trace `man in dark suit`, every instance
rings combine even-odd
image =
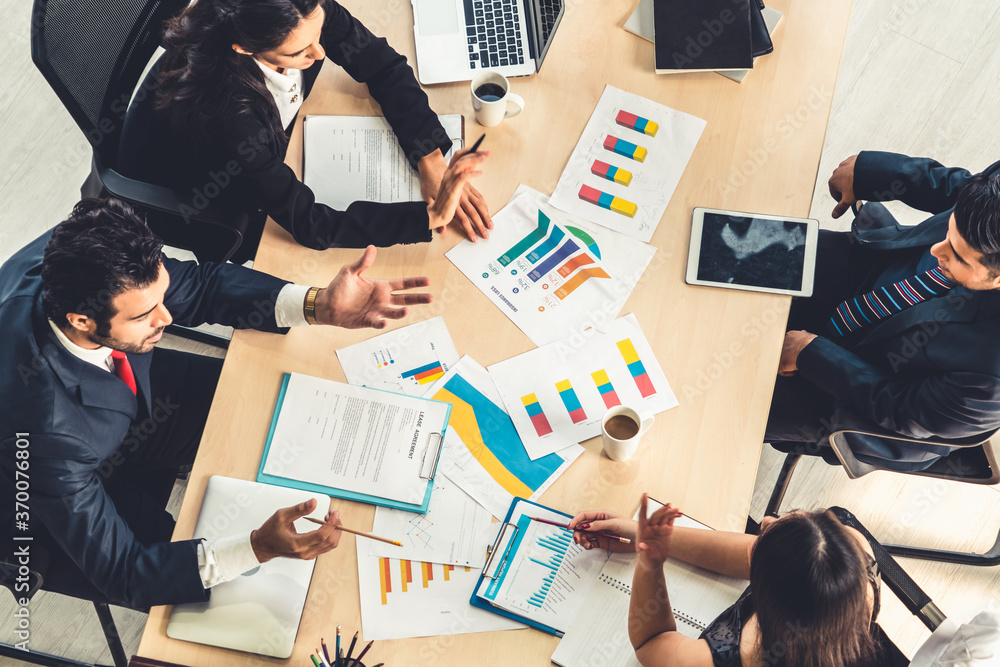
[[[829,432],[845,427],[878,428],[910,438],[957,439],[984,434],[1000,426],[1000,223],[1000,161],[976,176],[963,169],[947,168],[932,160],[881,152],[863,152],[842,162],[829,181],[831,194],[839,201],[833,215],[838,218],[855,202],[865,200],[850,233],[821,232],[814,296],[793,302],[764,441],[817,444],[827,461],[837,462],[825,442]],[[858,459],[899,470],[922,470],[952,449],[944,446],[896,443],[882,439],[858,436],[850,443]],[[901,227],[879,201],[898,200],[933,215],[917,226]]]
[[[360,275],[375,261],[375,247],[369,247],[359,263],[343,267],[327,288],[299,286],[240,266],[176,261],[162,256],[161,243],[125,203],[110,199],[81,201],[68,220],[19,251],[0,268],[0,370],[0,484],[3,528],[12,536],[32,536],[31,542],[11,542],[16,546],[29,544],[35,568],[41,566],[42,551],[52,558],[46,575],[46,589],[135,608],[207,600],[210,588],[275,557],[314,558],[338,545],[338,513],[327,514],[327,524],[312,532],[298,534],[291,522],[313,510],[315,501],[280,510],[252,534],[207,541],[170,542],[174,520],[163,510],[178,468],[193,461],[221,368],[220,360],[153,348],[170,322],[191,326],[209,322],[282,334],[294,325],[321,324],[352,328],[381,326],[406,314],[405,305],[430,302],[430,294],[393,292],[428,285],[427,279],[369,280]],[[22,504],[15,507],[15,490],[27,490]]]

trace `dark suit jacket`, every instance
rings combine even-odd
[[[958,286],[947,296],[920,303],[870,328],[850,350],[820,336],[807,346],[798,357],[799,374],[835,396],[837,404],[877,426],[910,437],[956,439],[980,434],[1000,427],[1000,293],[993,291],[973,291]],[[855,167],[854,194],[859,200],[876,201],[898,200],[934,215],[918,225],[906,228],[898,225],[855,225],[853,233],[856,243],[876,251],[891,251],[925,248],[944,239],[959,190],[972,175],[965,169],[947,168],[933,160],[880,152],[861,152]],[[947,451],[941,448],[869,443],[869,451],[860,451],[876,458],[917,463],[931,461]],[[1000,161],[983,172],[991,175],[1000,171]],[[881,254],[875,251],[867,255],[875,259]],[[833,429],[849,425],[835,423]]]
[[[214,102],[206,100],[200,137],[176,133],[162,112],[154,110],[156,69],[139,90],[126,118],[120,150],[120,167],[125,175],[175,189],[186,204],[196,211],[210,206],[226,215],[243,213],[262,225],[264,213],[291,233],[298,243],[313,248],[382,246],[431,240],[426,204],[422,202],[387,204],[358,201],[341,212],[316,202],[313,192],[283,163],[288,141],[270,140],[264,115],[253,109],[238,113],[231,108],[220,115],[213,111]],[[320,40],[328,59],[344,68],[355,80],[366,84],[394,131],[411,165],[438,148],[445,154],[452,145],[405,58],[392,49],[384,39],[375,36],[339,4],[326,2],[327,14]],[[304,96],[311,91],[323,63],[318,63],[303,71]],[[220,87],[220,98],[227,94]]]
[[[96,471],[122,444],[133,421],[151,414],[149,371],[153,353],[128,355],[138,387],[138,398],[119,378],[71,355],[55,337],[41,309],[41,260],[49,232],[19,251],[0,268],[0,330],[3,336],[0,352],[0,472],[8,482],[15,480],[17,433],[27,433],[30,524],[35,535],[41,526],[89,578],[92,584],[113,602],[135,608],[208,599],[198,572],[195,541],[142,545],[118,514]],[[178,324],[189,325],[211,322],[246,328],[249,321],[262,330],[278,332],[273,315],[276,296],[286,282],[242,267],[163,260],[172,281],[163,301]],[[13,493],[3,501],[13,506]]]

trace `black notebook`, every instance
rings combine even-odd
[[[703,71],[720,71],[752,68],[754,51],[751,35],[751,9],[758,11],[755,0],[653,0],[653,19],[655,62],[656,72],[660,74]]]

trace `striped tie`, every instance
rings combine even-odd
[[[841,336],[857,331],[868,325],[878,322],[930,298],[939,296],[954,287],[954,283],[944,277],[939,267],[935,268],[902,281],[876,289],[863,295],[843,301],[838,307],[830,321],[834,330]]]

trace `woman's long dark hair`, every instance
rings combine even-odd
[[[174,131],[202,138],[208,119],[224,114],[256,112],[262,116],[274,139],[286,139],[277,108],[258,65],[249,56],[237,53],[231,46],[237,44],[252,54],[271,50],[281,45],[303,18],[312,14],[318,6],[325,5],[325,0],[197,0],[167,24],[164,39],[165,54],[161,61],[156,107],[165,113]]]
[[[750,581],[752,599],[760,631],[760,660],[763,665],[786,667],[828,667],[832,665],[851,667],[868,663],[876,653],[870,630],[872,620],[868,598],[869,584],[863,551],[856,540],[831,512],[825,510],[812,513],[801,512],[784,517],[766,530],[756,542],[751,558]]]

